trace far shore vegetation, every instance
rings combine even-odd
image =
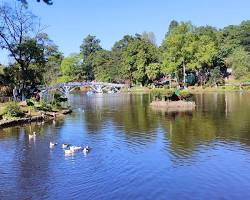
[[[53,85],[58,83],[78,81],[95,81],[127,84],[131,91],[148,90],[165,90],[180,86],[184,88],[189,88],[191,92],[206,91],[230,91],[247,89],[250,82],[250,21],[244,21],[237,25],[230,25],[221,29],[210,26],[196,26],[190,22],[180,22],[173,20],[166,29],[166,33],[161,45],[157,45],[155,36],[153,32],[145,32],[133,35],[126,35],[114,44],[111,50],[104,49],[97,36],[87,35],[79,46],[79,52],[73,53],[69,56],[64,56],[57,45],[53,42],[35,15],[30,12],[24,1],[13,6],[3,2],[0,7],[0,48],[9,52],[10,64],[0,64],[0,97],[12,97],[13,87],[17,87],[23,96],[28,94],[27,88],[39,85]]]

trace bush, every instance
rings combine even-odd
[[[52,111],[52,107],[51,104],[47,103],[44,99],[41,99],[39,103],[36,107],[38,110],[47,111]]]
[[[8,118],[9,116],[9,118],[16,117],[20,117],[24,116],[24,113],[22,112],[20,107],[17,102],[9,102],[4,109],[4,116]]]
[[[66,102],[67,100],[67,98],[62,96],[61,94],[55,93],[54,96],[54,101],[59,102]]]
[[[35,104],[34,100],[30,99],[28,99],[26,100],[27,106],[34,106]]]

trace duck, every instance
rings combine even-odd
[[[29,135],[29,139],[35,139],[36,135],[36,132],[33,132],[32,136],[30,133]]]
[[[58,143],[54,143],[50,142],[50,148],[54,148],[57,144]]]
[[[88,145],[83,148],[83,153],[86,154],[88,153],[90,149]]]
[[[62,144],[62,148],[64,149],[69,147],[71,145],[67,144]]]
[[[79,151],[83,148],[79,146],[70,146],[70,150],[74,152]]]
[[[65,149],[64,151],[65,155],[71,155],[75,152],[69,149]]]

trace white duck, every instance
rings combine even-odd
[[[71,145],[67,144],[62,144],[62,148],[64,149],[69,147]]]
[[[86,154],[88,153],[90,149],[88,145],[83,148],[83,153]]]
[[[50,142],[50,148],[54,148],[57,144],[58,143],[54,143]]]
[[[69,155],[73,155],[75,152],[69,149],[65,149],[64,152],[66,156]]]
[[[80,151],[82,148],[83,147],[77,146],[70,146],[70,150],[74,152]]]
[[[29,135],[29,139],[35,139],[36,137],[36,132],[33,132],[32,136],[30,133]]]

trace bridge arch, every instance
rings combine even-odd
[[[112,92],[116,93],[120,92],[121,89],[126,87],[126,85],[124,84],[109,83],[103,82],[95,82],[91,81],[93,82],[72,82],[60,83],[53,86],[40,88],[40,89],[43,93],[47,93],[51,90],[57,90],[59,91],[66,96],[77,87],[88,87],[93,91],[96,93],[104,93],[105,91],[108,92]]]

